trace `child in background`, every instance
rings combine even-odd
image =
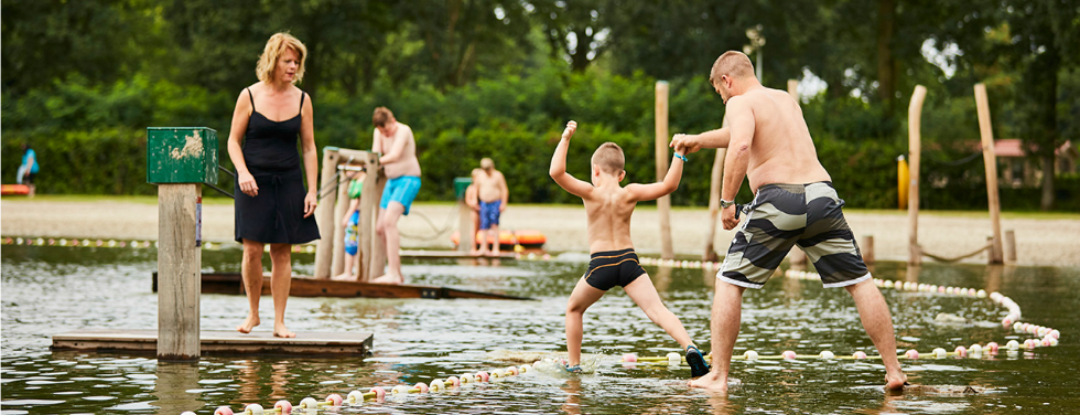
[[[347,193],[350,200],[349,206],[342,220],[342,225],[345,229],[344,243],[345,247],[344,270],[342,274],[334,277],[333,280],[350,281],[359,281],[359,273],[354,271],[358,252],[359,218],[360,214],[359,209],[360,198],[362,193],[363,182],[367,172],[361,171],[350,171],[347,176],[351,179],[348,184]]]
[[[598,300],[612,287],[621,286],[632,300],[645,312],[648,317],[676,340],[684,350],[693,378],[709,373],[709,367],[678,318],[665,307],[646,272],[640,265],[630,238],[630,220],[637,202],[653,200],[676,191],[678,187],[686,157],[677,150],[668,172],[663,182],[648,184],[630,184],[623,188],[620,184],[625,175],[623,151],[617,144],[608,142],[601,145],[592,155],[590,183],[576,179],[566,172],[566,158],[571,138],[577,127],[576,122],[570,121],[565,129],[552,159],[549,174],[560,187],[583,200],[587,214],[589,243],[591,256],[588,270],[578,282],[569,299],[565,320],[569,361],[563,366],[567,372],[580,373],[581,347],[583,332],[582,316],[585,310]]]
[[[485,231],[480,239],[481,243],[478,255],[482,256],[488,254],[488,240],[492,240],[490,255],[496,257],[500,256],[499,229],[500,214],[507,208],[508,200],[508,188],[505,178],[501,172],[495,169],[491,158],[483,158],[480,163],[481,171],[473,180],[476,185],[479,202],[480,230]]]

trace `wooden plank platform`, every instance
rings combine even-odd
[[[520,297],[503,294],[466,290],[446,287],[404,284],[400,285],[328,280],[317,280],[309,277],[293,276],[289,296],[298,297],[376,298],[413,298],[436,299],[488,299],[511,300],[534,300],[527,297]],[[245,289],[240,273],[202,273],[201,292],[205,294],[220,294],[245,295]],[[271,295],[271,278],[265,275],[262,295]],[[153,276],[153,291],[157,292],[157,272]]]
[[[402,258],[424,259],[483,259],[481,258],[508,260],[514,260],[516,257],[513,252],[501,252],[499,256],[487,256],[481,257],[470,255],[467,252],[455,251],[403,250],[399,252]]]
[[[256,331],[245,335],[235,331],[204,331],[200,332],[201,354],[266,354],[349,355],[364,356],[372,346],[373,334],[365,332],[337,332],[331,333],[297,332],[297,338],[287,339],[274,337],[270,331]],[[53,335],[51,350],[117,351],[155,353],[157,345],[157,330],[80,330]]]

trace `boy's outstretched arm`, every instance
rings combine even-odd
[[[559,186],[570,193],[580,197],[584,197],[590,193],[593,188],[590,184],[577,179],[566,172],[566,158],[570,139],[576,130],[577,125],[575,121],[570,121],[563,133],[552,159],[549,174]]]
[[[679,186],[685,161],[681,157],[685,157],[680,150],[676,150],[667,173],[663,181],[649,184],[631,184],[626,186],[626,190],[633,196],[636,201],[643,201],[654,200],[666,195],[673,193]]]

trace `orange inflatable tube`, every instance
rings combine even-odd
[[[532,246],[538,247],[546,243],[546,236],[541,232],[537,230],[504,231],[499,232],[499,244],[511,246],[515,245]],[[460,244],[460,232],[454,232],[451,236],[451,240],[454,245]],[[487,236],[487,232],[481,231],[477,233],[475,240],[480,240],[485,236]],[[495,242],[489,235],[487,240],[489,244]]]

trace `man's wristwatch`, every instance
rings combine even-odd
[[[729,201],[721,199],[720,198],[720,203],[721,209],[726,209],[727,207],[735,205],[735,201]]]

